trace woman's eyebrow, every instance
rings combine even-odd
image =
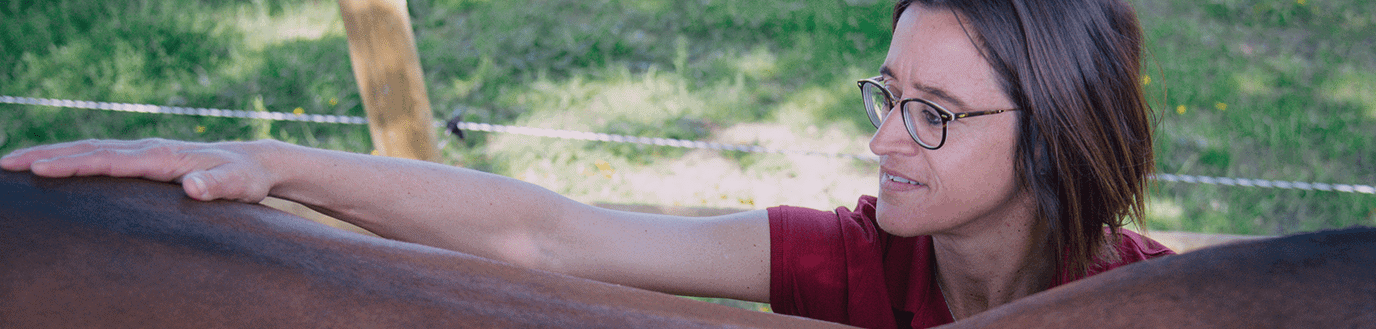
[[[955,97],[950,93],[943,89],[937,87],[925,85],[919,82],[914,82],[910,85],[916,89],[937,98],[963,109],[968,108],[965,102]],[[880,71],[881,75],[893,78],[895,80],[899,80],[888,66],[881,66]]]

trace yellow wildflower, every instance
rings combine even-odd
[[[598,170],[606,178],[610,179],[615,172],[615,171],[610,165],[610,163],[604,160],[598,160],[594,163]]]

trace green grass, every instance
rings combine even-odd
[[[1157,132],[1158,164],[1165,173],[1373,185],[1376,181],[1376,78],[1376,4],[1359,1],[1256,2],[1246,1],[1207,1],[1203,2],[1138,2],[1153,61],[1146,72],[1156,83],[1149,84],[1160,118]],[[1161,229],[1248,234],[1275,234],[1376,223],[1376,195],[1165,183],[1154,192],[1154,207],[1171,211],[1159,212],[1151,227]]]
[[[269,110],[290,111],[298,106],[311,113],[363,115],[351,73],[342,32],[327,34],[317,38],[285,38],[268,43],[253,44],[264,36],[247,34],[242,22],[292,13],[292,8],[311,5],[300,1],[263,5],[259,2],[177,1],[90,2],[74,1],[20,1],[0,5],[0,81],[0,92],[7,95],[237,109],[251,109],[256,98]],[[88,138],[132,138],[155,137],[196,140],[223,140],[248,139],[266,134],[291,141],[307,141],[322,147],[359,150],[369,145],[366,128],[286,123],[260,124],[245,120],[126,114],[40,107],[0,105],[1,149],[6,151],[30,145]],[[337,13],[319,13],[329,20],[338,20]]]
[[[771,147],[865,154],[870,126],[858,111],[854,79],[872,76],[887,49],[889,1],[788,1],[544,1],[410,0],[418,47],[437,118],[459,105],[477,108],[465,117],[472,121],[650,136],[761,144]],[[1144,79],[1157,114],[1157,163],[1165,173],[1376,185],[1376,36],[1376,4],[1364,1],[1174,1],[1135,1],[1149,42]],[[300,110],[320,114],[364,115],[349,65],[343,28],[334,1],[219,1],[197,0],[127,1],[19,0],[0,4],[0,95],[239,109]],[[447,162],[524,179],[583,201],[739,208],[757,208],[785,204],[825,208],[851,205],[859,194],[874,193],[873,164],[841,159],[703,151],[475,133],[469,140],[446,147]],[[0,104],[0,152],[38,144],[88,138],[164,138],[213,141],[270,137],[313,146],[357,152],[371,151],[366,127],[117,113]],[[1151,191],[1151,229],[1240,234],[1275,234],[1376,223],[1376,195],[1163,183]]]

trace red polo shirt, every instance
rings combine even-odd
[[[880,230],[875,220],[875,196],[862,196],[854,211],[841,207],[832,212],[785,206],[768,208],[771,234],[771,306],[775,312],[869,328],[925,328],[953,322],[941,292],[932,278],[934,254],[931,236],[901,237],[891,235]],[[1120,261],[1102,264],[1091,275],[1143,260],[1175,253],[1157,242],[1130,231],[1122,230],[1121,242],[1117,247],[1121,257]]]

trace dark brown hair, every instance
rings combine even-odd
[[[1141,31],[1133,8],[1119,0],[900,0],[894,8],[893,20],[896,26],[899,17],[913,2],[930,9],[954,10],[1002,83],[1003,91],[1021,111],[1016,159],[1017,178],[1036,201],[1036,218],[1047,221],[1049,245],[1056,253],[1053,258],[1066,275],[1079,276],[1092,269],[1098,261],[1115,259],[1118,230],[1130,220],[1143,227],[1145,188],[1154,167],[1149,109],[1140,84]],[[1114,234],[1105,235],[1105,227]]]

